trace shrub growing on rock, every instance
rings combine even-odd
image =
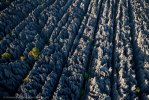
[[[40,53],[38,48],[35,47],[33,48],[32,49],[29,53],[29,56],[33,57],[34,59],[38,59]]]
[[[10,59],[11,58],[11,54],[7,52],[4,53],[0,56],[5,59]]]

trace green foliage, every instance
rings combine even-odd
[[[138,87],[136,87],[135,91],[136,93],[140,93],[140,88]]]
[[[11,54],[7,52],[4,53],[0,56],[5,59],[11,59]]]
[[[23,80],[24,81],[28,81],[29,79],[29,75]]]
[[[95,3],[95,0],[92,0],[93,3]]]
[[[81,88],[80,95],[80,100],[82,100],[85,93],[86,92],[82,89]]]
[[[25,57],[24,56],[20,56],[20,60],[23,61],[25,60]]]
[[[88,80],[89,76],[88,73],[84,72],[86,73],[83,73],[83,76],[85,80]]]
[[[38,59],[38,58],[40,54],[39,49],[35,47],[33,48],[32,49],[29,53],[29,56],[33,57],[34,59]]]

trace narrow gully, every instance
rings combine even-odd
[[[116,18],[117,16],[118,8],[119,0],[115,0],[114,3],[113,12],[112,10],[113,18],[113,34],[112,45],[113,43],[112,51],[111,66],[113,70],[112,69],[111,79],[110,77],[111,85],[111,91],[110,95],[112,100],[117,100],[117,97],[115,95],[115,91],[114,93],[115,89],[114,86],[115,82],[115,78],[116,68],[115,70],[116,64],[116,54],[115,56],[116,52],[115,53],[116,49],[116,44],[115,46],[116,42],[115,40],[116,36],[117,24]]]
[[[99,13],[97,17],[96,26],[95,26],[95,31],[94,30],[93,41],[91,42],[91,45],[90,45],[91,47],[90,47],[91,48],[89,52],[89,57],[88,58],[91,58],[91,59],[88,59],[87,64],[86,64],[86,69],[85,70],[86,70],[86,73],[89,73],[89,67],[92,60],[92,52],[93,52],[93,49],[95,44],[95,37],[97,32],[97,29],[99,29],[97,28],[99,24],[98,24],[101,16],[101,13],[103,10],[100,10],[102,8],[102,5],[103,5],[103,1],[105,1],[105,0],[101,0],[101,2],[98,9],[99,9]],[[81,90],[85,91],[86,90],[86,84],[88,80],[83,80],[83,86]],[[82,99],[82,100],[85,99],[85,95],[86,93],[83,94],[82,98],[81,98],[81,95],[80,95],[80,99]],[[99,0],[97,0],[97,4],[99,2]],[[80,94],[81,94],[81,93]]]
[[[68,60],[68,55],[66,57],[64,57],[64,62],[66,62],[64,64],[61,72],[60,75],[58,76],[58,81],[57,84],[55,85],[54,90],[51,97],[49,98],[51,100],[53,99],[53,96],[57,88],[58,84],[59,84],[59,81],[61,77],[64,67],[67,67],[69,65],[67,64],[67,60]],[[87,15],[87,10],[88,10],[88,7],[90,2],[88,0],[87,6],[85,11],[84,16]],[[83,20],[83,16],[81,20],[78,30],[77,30],[77,33],[79,30]],[[72,45],[71,45],[70,50],[72,48]],[[74,39],[75,40],[75,39]],[[69,54],[69,53],[68,53]]]
[[[135,36],[136,32],[135,29],[135,25],[134,21],[135,23],[134,19],[135,19],[132,11],[132,7],[131,2],[133,1],[128,1],[128,3],[129,9],[128,7],[129,15],[128,13],[129,17],[129,21],[131,29],[130,28],[131,38],[132,50],[134,62],[135,69],[134,67],[135,70],[137,83],[138,83],[138,87],[140,88],[140,92],[138,93],[139,97],[140,100],[144,99],[143,98],[143,91],[145,83],[144,82],[144,77],[141,76],[144,76],[144,73],[142,73],[144,65],[145,64],[141,65],[143,64],[139,64],[139,60],[140,61],[143,59],[137,56],[142,54],[140,54],[140,50],[138,46],[137,48],[138,43],[137,45],[137,41],[135,41]]]

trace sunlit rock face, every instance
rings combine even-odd
[[[7,99],[9,98],[20,99],[64,100],[139,100],[149,100],[149,0],[68,0],[1,0],[0,3],[0,98]]]

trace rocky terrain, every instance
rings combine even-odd
[[[13,98],[20,100],[21,99],[29,100],[27,99],[58,100],[149,100],[149,0],[1,0],[0,3],[0,97],[4,99]]]

